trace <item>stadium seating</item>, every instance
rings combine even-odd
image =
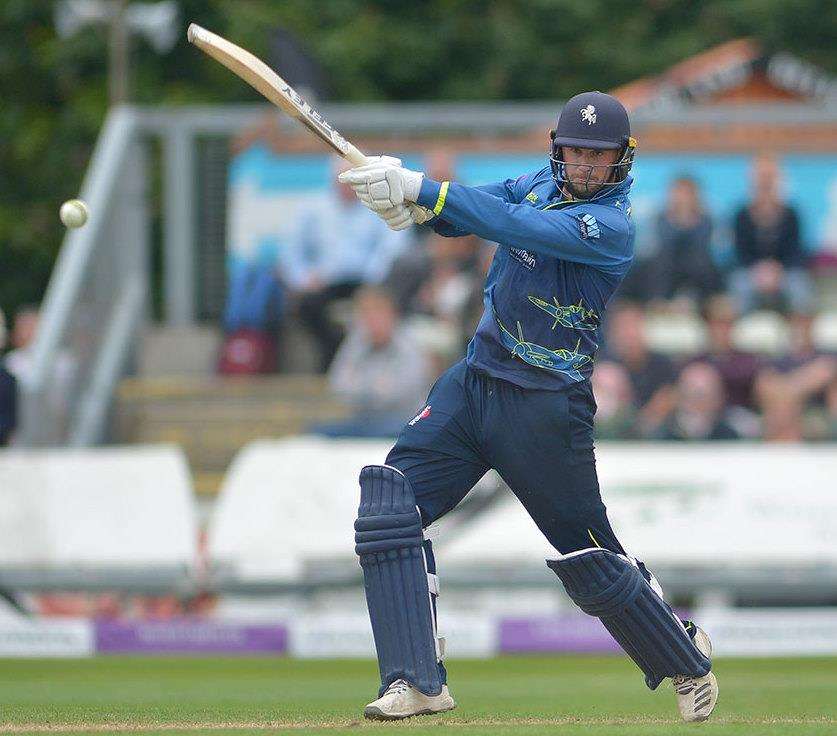
[[[78,450],[6,450],[0,453],[0,586],[44,589],[117,588],[170,590],[193,576],[197,554],[197,521],[189,471],[182,450],[169,446],[136,446],[128,448],[101,448]]]
[[[355,574],[359,572],[354,555],[354,524],[358,502],[358,472],[363,462],[383,462],[389,443],[381,440],[336,440],[303,437],[278,441],[258,441],[249,445],[238,454],[225,477],[207,531],[207,549],[211,568],[219,582],[299,581],[319,576]]]

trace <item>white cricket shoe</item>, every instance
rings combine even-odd
[[[716,704],[719,690],[715,675],[710,671],[707,675],[700,677],[693,677],[685,675],[678,675],[672,678],[672,682],[676,695],[680,712],[684,720],[688,722],[696,722],[708,720]],[[697,627],[693,642],[702,654],[708,658],[711,658],[712,646],[709,637],[701,628]]]
[[[415,688],[406,680],[398,679],[391,684],[380,698],[368,704],[364,710],[365,718],[373,720],[399,720],[418,715],[434,714],[452,710],[457,706],[450,694],[447,685],[443,685],[441,693],[437,695],[427,695]]]

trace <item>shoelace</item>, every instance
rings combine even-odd
[[[387,689],[384,694],[386,695],[393,694],[402,694],[406,692],[410,685],[403,679],[398,679],[392,683]]]

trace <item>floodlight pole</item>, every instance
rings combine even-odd
[[[158,2],[139,2],[133,3],[129,0],[59,0],[55,6],[55,19],[58,32],[63,37],[72,35],[84,26],[94,24],[106,26],[108,36],[108,95],[112,106],[129,102],[131,74],[130,61],[132,33],[143,33],[158,53],[165,53],[172,48],[180,36],[177,28],[178,5],[176,0],[162,0]]]

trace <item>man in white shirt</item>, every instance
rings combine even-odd
[[[300,215],[296,232],[282,256],[279,269],[283,279],[297,299],[297,313],[301,322],[317,343],[320,370],[325,373],[342,339],[342,330],[330,316],[330,307],[335,300],[348,299],[361,284],[378,284],[386,277],[393,261],[411,241],[413,236],[406,231],[395,232],[387,228],[386,224],[357,201],[351,188],[338,183],[308,210]],[[335,160],[335,172],[346,166],[343,161]]]

